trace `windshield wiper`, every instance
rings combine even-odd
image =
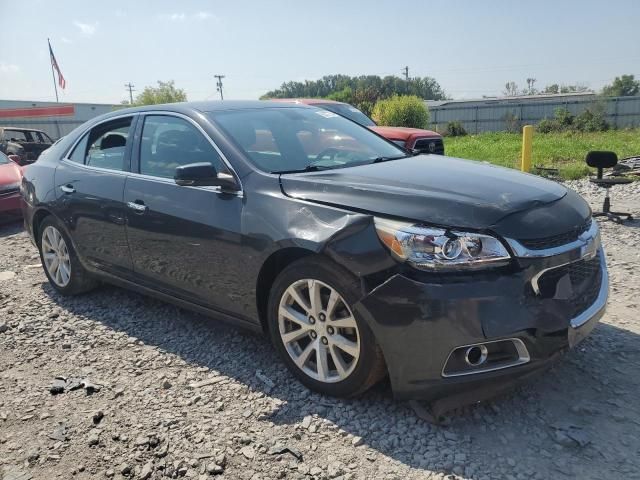
[[[388,161],[396,160],[406,158],[408,158],[408,155],[400,155],[402,156],[388,157],[384,156],[378,157],[371,159],[370,163],[380,163]]]
[[[306,172],[311,172],[325,170],[333,168],[334,167],[324,167],[317,165],[310,164],[305,167],[301,169],[297,169],[278,171],[271,172],[271,173],[278,174],[303,173]]]

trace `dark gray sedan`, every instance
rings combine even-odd
[[[388,374],[396,397],[449,398],[453,404],[477,401],[537,371],[588,334],[604,312],[609,288],[598,228],[584,199],[556,182],[485,164],[433,155],[413,156],[375,133],[333,113],[307,106],[281,103],[225,101],[151,106],[118,111],[90,120],[46,151],[25,173],[22,190],[25,201],[25,225],[39,249],[44,270],[54,288],[64,294],[79,294],[104,281],[149,294],[188,308],[269,334],[284,362],[306,386],[326,394],[344,396],[360,394]]]

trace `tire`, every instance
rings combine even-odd
[[[84,268],[78,258],[72,243],[61,224],[54,216],[47,216],[40,224],[38,230],[39,237],[37,243],[44,272],[53,288],[64,295],[74,295],[86,292],[96,287],[98,283]],[[53,269],[51,259],[53,254],[58,265],[63,264],[66,268]]]
[[[358,279],[338,265],[318,257],[300,259],[287,267],[277,277],[271,289],[269,298],[268,323],[272,342],[290,371],[308,388],[322,394],[339,397],[350,397],[359,395],[374,385],[386,375],[386,369],[382,353],[370,328],[351,307],[360,299]],[[312,295],[316,298],[315,305],[311,299]],[[318,358],[326,358],[321,363]]]

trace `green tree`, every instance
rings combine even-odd
[[[418,128],[427,128],[429,120],[429,112],[423,100],[414,95],[401,96],[395,95],[392,97],[378,101],[374,106],[372,114],[374,120],[380,125],[395,126]]]
[[[365,75],[354,77],[339,74],[325,76],[318,80],[299,82],[284,82],[280,88],[266,93],[261,99],[276,98],[327,98],[352,104],[359,108],[366,114],[371,114],[373,107],[377,101],[397,95],[413,95],[423,99],[442,100],[447,98],[443,90],[436,80],[430,77],[417,77],[406,80],[393,76],[380,77],[375,75]]]
[[[187,95],[183,89],[176,88],[173,80],[171,80],[166,82],[158,81],[158,87],[146,86],[142,92],[134,99],[134,105],[146,105],[172,103],[187,101]]]
[[[603,87],[602,94],[606,96],[635,96],[640,94],[640,81],[635,80],[634,75],[623,75],[619,77],[616,77],[612,83]]]
[[[559,85],[558,83],[546,86],[542,93],[547,94],[564,94],[575,93],[590,92],[589,88],[583,85],[575,84],[577,85]]]

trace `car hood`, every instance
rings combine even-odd
[[[396,140],[407,140],[411,138],[441,138],[441,135],[433,131],[421,129],[402,127],[376,126],[367,127],[386,138]]]
[[[518,238],[535,238],[565,232],[569,224],[579,225],[590,213],[589,208],[581,198],[558,183],[513,170],[484,163],[442,156],[421,155],[404,159],[327,171],[281,175],[281,185],[284,193],[291,197],[386,216],[438,225],[479,230],[491,230],[503,235]],[[561,219],[551,210],[562,211]]]
[[[21,181],[22,177],[22,171],[20,167],[12,162],[7,164],[0,164],[0,186],[6,185],[10,185]]]

